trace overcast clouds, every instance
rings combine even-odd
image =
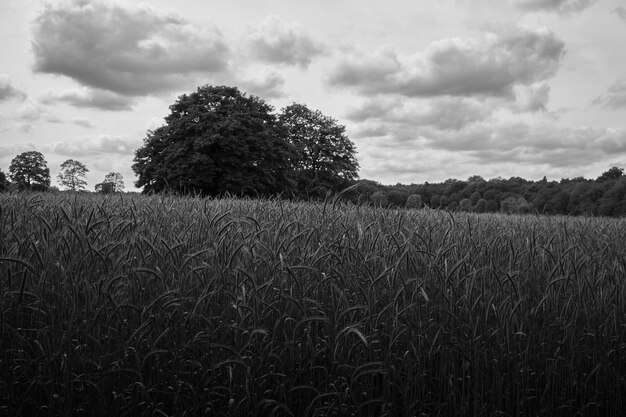
[[[626,167],[626,56],[621,53],[626,35],[626,3],[622,0],[447,0],[417,2],[390,0],[383,3],[367,0],[320,1],[254,0],[215,2],[148,0],[143,2],[91,0],[1,0],[0,15],[0,168],[7,173],[12,158],[19,152],[36,149],[45,154],[54,179],[63,160],[80,159],[91,169],[88,179],[90,189],[110,171],[122,172],[128,189],[133,189],[132,159],[147,130],[158,127],[176,97],[203,84],[232,85],[265,99],[277,109],[296,101],[317,109],[345,124],[357,148],[362,177],[386,183],[422,183],[474,175],[533,178],[594,177],[614,165]]]

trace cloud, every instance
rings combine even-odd
[[[421,53],[401,59],[392,50],[387,49],[363,56],[349,55],[332,71],[327,81],[331,86],[351,88],[365,95],[396,94],[412,97],[428,97],[441,95],[462,96],[513,96],[515,85],[532,85],[556,75],[565,52],[565,44],[553,32],[545,30],[516,29],[505,33],[491,33],[479,38],[447,38],[432,43]]]
[[[515,88],[515,100],[510,107],[514,112],[532,112],[547,111],[547,106],[549,99],[550,88],[548,84],[544,82],[535,84],[527,86],[519,86]]]
[[[523,10],[532,11],[542,11],[555,12],[565,16],[580,12],[597,2],[597,0],[514,0],[513,4]]]
[[[93,123],[90,121],[86,119],[82,118],[75,118],[71,120],[71,123],[86,128],[93,128],[95,127]]]
[[[550,123],[531,124],[515,121],[487,121],[469,125],[461,130],[439,130],[430,126],[410,129],[405,126],[388,125],[387,135],[358,140],[362,165],[369,170],[362,175],[389,176],[390,171],[395,181],[416,182],[416,174],[428,172],[427,180],[450,178],[469,172],[485,176],[519,176],[532,175],[541,177],[551,172],[558,176],[568,172],[579,176],[581,167],[587,167],[595,164],[606,165],[618,155],[626,153],[626,129],[577,127],[559,128]]]
[[[613,10],[613,13],[616,13],[618,16],[619,17],[626,22],[626,7],[620,6]]]
[[[3,101],[8,100],[12,98],[25,99],[27,95],[22,91],[13,86],[12,82],[8,75],[4,74],[0,74],[0,102]]]
[[[50,92],[43,95],[42,102],[47,104],[59,102],[63,102],[79,108],[87,107],[90,108],[95,108],[100,110],[115,111],[131,110],[134,104],[134,99],[110,91],[98,89],[86,88],[72,89],[57,92]]]
[[[197,27],[179,17],[159,12],[147,6],[128,6],[100,0],[71,0],[54,6],[48,4],[34,22],[33,38],[34,68],[36,72],[64,75],[77,81],[83,85],[127,96],[139,96],[170,91],[186,86],[192,75],[216,73],[226,69],[229,49],[217,29]]]
[[[410,129],[416,127],[431,126],[441,130],[458,130],[467,125],[485,119],[493,112],[493,108],[478,100],[461,97],[438,97],[425,100],[404,100],[377,98],[367,101],[360,106],[349,109],[346,116],[349,120],[356,122],[374,121],[406,126]]]
[[[593,102],[595,104],[616,109],[626,108],[626,78],[615,81],[615,82],[607,88],[607,93],[596,98]]]
[[[79,139],[59,141],[49,145],[49,150],[60,155],[77,157],[107,154],[129,155],[133,155],[135,150],[142,144],[141,139],[131,139],[122,136],[104,135],[100,135],[95,137],[87,137]]]
[[[242,89],[250,93],[265,99],[272,98],[279,98],[285,95],[282,89],[284,87],[285,81],[283,77],[275,73],[270,73],[268,74],[262,74],[256,78],[252,78],[244,79],[240,82]]]
[[[319,43],[315,41],[304,31],[302,27],[296,24],[289,24],[275,16],[269,16],[250,30],[250,45],[254,56],[259,60],[270,63],[276,63],[292,65],[298,65],[304,68],[308,67],[314,58],[324,54],[324,47]]]

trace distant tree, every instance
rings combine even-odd
[[[467,212],[471,211],[471,200],[467,198],[465,198],[460,200],[458,208],[459,208],[459,210]]]
[[[615,182],[603,195],[599,202],[599,214],[604,215],[622,216],[626,214],[626,178],[622,178]]]
[[[374,206],[379,207],[386,207],[388,204],[387,193],[384,191],[376,191],[370,196],[370,200]]]
[[[108,194],[123,191],[125,187],[122,174],[115,172],[109,172],[105,177],[103,182],[96,184],[95,189],[96,192],[104,194]]]
[[[472,193],[469,199],[470,199],[472,207],[473,205],[474,207],[481,198],[481,196],[480,192],[477,191]]]
[[[530,206],[527,201],[523,196],[519,195],[514,195],[507,197],[501,201],[501,206],[500,210],[505,213],[509,214],[513,214],[526,213],[530,211]]]
[[[417,209],[422,207],[422,199],[421,195],[417,194],[412,194],[410,195],[409,195],[406,201],[406,206],[404,206],[408,209]]]
[[[488,202],[484,199],[482,198],[478,200],[474,208],[474,211],[478,213],[483,213],[488,211],[488,206],[487,208]]]
[[[394,190],[390,190],[387,194],[387,200],[389,204],[390,205],[394,207],[405,207],[408,196],[405,192],[400,191],[393,189]]]
[[[143,146],[136,151],[132,168],[139,178],[136,183],[136,187],[143,187],[143,192],[158,192],[168,190],[184,193],[199,193],[205,195],[219,195],[227,192],[246,195],[266,195],[292,191],[295,183],[293,179],[292,160],[296,158],[295,150],[286,140],[286,133],[272,113],[273,108],[258,97],[247,96],[234,87],[208,86],[199,87],[195,93],[181,95],[170,108],[170,114],[165,118],[166,124],[153,131],[148,131]]]
[[[5,173],[0,169],[0,192],[3,192],[7,190],[9,186],[9,182],[6,177]]]
[[[88,183],[83,179],[88,171],[89,171],[84,164],[79,161],[71,159],[69,159],[61,164],[61,170],[58,176],[58,183],[63,186],[73,191],[83,190]]]
[[[9,168],[10,175],[11,179],[20,189],[45,190],[50,186],[50,173],[43,155],[37,151],[28,151],[20,154],[13,159]]]
[[[602,182],[610,180],[615,180],[623,176],[624,168],[613,167],[611,168],[596,179],[597,182]]]
[[[348,186],[357,179],[358,163],[355,156],[356,151],[354,145],[346,135],[344,126],[338,124],[336,120],[323,114],[317,110],[313,111],[302,104],[295,103],[283,109],[279,117],[280,124],[286,128],[288,141],[297,149],[297,157],[294,161],[298,191],[304,196],[323,197],[328,190],[338,191]]]

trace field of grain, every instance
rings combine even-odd
[[[322,204],[268,201],[55,193],[51,194],[0,194],[0,415],[48,415],[159,416],[171,415],[362,416],[580,416],[626,415],[626,219],[485,215],[424,210],[384,210],[329,202]]]

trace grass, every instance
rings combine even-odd
[[[398,416],[620,416],[626,414],[626,219],[484,215],[424,210],[388,210],[342,205],[227,199],[219,200],[171,197],[75,195],[63,194],[1,194],[0,202],[0,415],[133,415]]]

